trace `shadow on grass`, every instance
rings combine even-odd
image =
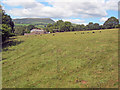
[[[8,49],[8,47],[13,46],[15,46],[20,44],[25,41],[20,41],[14,40],[15,38],[12,39],[10,39],[2,44],[2,47],[3,51],[7,51]],[[9,51],[14,51],[14,49],[13,49]]]

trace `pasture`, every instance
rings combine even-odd
[[[15,24],[15,26],[26,26],[33,25],[38,28],[44,28],[44,25],[40,25],[28,24]],[[46,24],[46,23],[45,22],[45,24]]]
[[[116,29],[113,29],[109,30],[96,30],[94,31],[95,33],[92,31],[84,31],[84,35],[83,33],[82,35],[83,31],[69,32],[50,34],[39,35],[21,36],[14,37],[10,38],[10,42],[3,48],[2,57],[3,58],[2,65],[3,70],[2,74],[3,80],[3,88],[101,88],[117,88],[118,86],[118,30]]]

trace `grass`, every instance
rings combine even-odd
[[[23,36],[12,37],[11,39],[14,43],[15,44],[10,43],[8,48],[8,46],[3,49],[3,59],[2,63],[3,71],[2,76],[3,74],[3,88],[100,88],[98,87],[105,88],[117,88],[118,86],[118,31],[117,29],[113,29],[111,30],[102,30],[101,34],[99,31],[95,31],[95,33],[92,33],[92,31],[86,31],[85,34],[81,34],[81,31],[75,32],[55,33],[55,37],[51,34],[47,34],[40,36],[41,35]],[[89,32],[91,33],[86,33]]]
[[[44,28],[45,26],[46,25],[41,25],[29,24],[15,24],[15,26],[26,26],[33,25],[38,28]],[[46,22],[45,24],[47,24]]]
[[[15,26],[29,26],[31,24],[15,24]]]

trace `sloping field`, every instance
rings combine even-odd
[[[6,46],[6,49],[5,46],[2,55],[3,53],[3,74],[2,72],[3,78],[3,88],[69,88],[96,88],[100,87],[105,88],[117,88],[118,86],[118,30],[112,29],[114,30],[100,30],[103,32],[96,31],[92,33],[94,31],[87,31],[83,33],[82,35],[80,31],[78,32],[71,32],[59,33],[55,33],[55,35],[51,34],[42,35],[42,36],[38,35],[24,36],[13,37],[9,40],[14,40],[9,43],[7,43],[11,46]]]

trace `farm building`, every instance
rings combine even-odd
[[[31,33],[36,34],[44,34],[47,33],[43,30],[37,29],[33,29],[32,28]]]
[[[26,33],[23,35],[35,35],[42,34],[46,34],[46,31],[44,30],[36,29],[32,29],[30,33]]]

